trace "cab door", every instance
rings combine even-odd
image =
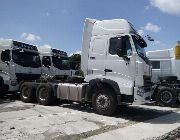
[[[46,77],[53,76],[54,76],[54,71],[52,67],[52,61],[50,56],[43,56],[42,59],[42,75]]]
[[[122,94],[123,92],[127,94],[129,93],[130,95],[132,92],[133,76],[135,72],[135,59],[133,58],[133,54],[131,42],[130,37],[126,35],[127,36],[120,36],[110,37],[109,40],[109,47],[107,53],[105,71],[105,75],[111,79],[118,81],[119,85],[122,86],[121,90]],[[120,49],[121,49],[124,55],[123,57],[119,56],[118,57],[117,50]]]

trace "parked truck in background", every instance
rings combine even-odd
[[[35,46],[21,42],[9,39],[0,39],[0,87],[0,94],[7,93],[5,92],[10,92],[19,91],[19,87],[22,82],[26,81],[30,81],[35,80],[40,78],[41,74],[41,64],[39,54],[36,46]]]
[[[39,51],[42,64],[42,77],[45,79],[53,79],[60,80],[65,79],[69,76],[73,75],[75,72],[75,71],[71,69],[69,59],[67,53],[61,50],[52,48],[53,47],[45,46],[40,46],[39,48],[38,46],[38,51]]]
[[[179,40],[175,48],[163,50],[159,50],[151,51],[147,52],[147,56],[148,56],[152,64],[152,80],[154,84],[154,90],[153,97],[157,102],[158,104],[168,106],[172,106],[178,99],[180,102],[180,43]]]
[[[143,38],[139,35],[131,23],[124,19],[106,20],[101,21],[93,19],[86,19],[84,26],[82,49],[81,58],[81,68],[84,73],[84,77],[74,77],[74,76],[67,78],[66,82],[61,82],[59,83],[55,82],[41,83],[29,82],[25,83],[21,88],[21,94],[28,93],[32,98],[32,96],[36,98],[39,104],[48,105],[52,104],[54,101],[54,99],[67,100],[83,103],[90,103],[95,111],[99,114],[105,115],[109,115],[113,114],[116,110],[118,105],[135,103],[136,104],[143,104],[150,101],[151,96],[152,92],[151,87],[151,67],[149,61],[147,57],[144,49],[147,45]]]

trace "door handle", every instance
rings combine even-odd
[[[90,59],[95,59],[95,57],[90,57]]]
[[[112,72],[112,70],[110,69],[106,69],[103,71],[108,72]]]

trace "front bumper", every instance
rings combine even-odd
[[[153,93],[153,91],[151,87],[134,87],[134,100],[133,104],[136,105],[144,104],[147,103],[151,102],[151,97]]]

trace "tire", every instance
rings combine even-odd
[[[3,86],[4,82],[2,77],[0,77],[0,99],[3,98],[4,94],[5,93],[1,90],[3,90]]]
[[[55,100],[55,98],[53,94],[53,90],[51,85],[44,83],[42,84],[40,84],[37,89],[36,93],[36,97],[39,104],[44,105],[52,105]]]
[[[26,82],[22,84],[20,88],[20,95],[21,101],[26,102],[24,103],[29,103],[34,101],[35,99],[35,94],[36,96],[35,92],[36,94],[36,89],[33,83],[30,83]]]
[[[93,93],[92,98],[92,106],[93,108],[96,112],[97,113],[101,115],[105,115],[109,116],[114,114],[117,108],[117,99],[115,95],[111,89],[103,87],[104,88],[98,89]]]
[[[174,104],[177,100],[177,96],[176,92],[173,92],[175,91],[171,88],[167,87],[163,87],[161,88],[160,88],[156,96],[156,101],[159,105],[164,106],[173,106]]]
[[[180,104],[180,91],[178,94],[178,100]]]
[[[161,81],[165,80],[166,81],[176,81],[178,78],[175,76],[163,76],[161,77],[160,75],[159,80]]]
[[[1,87],[4,83],[4,81],[2,77],[0,77],[0,85]]]

